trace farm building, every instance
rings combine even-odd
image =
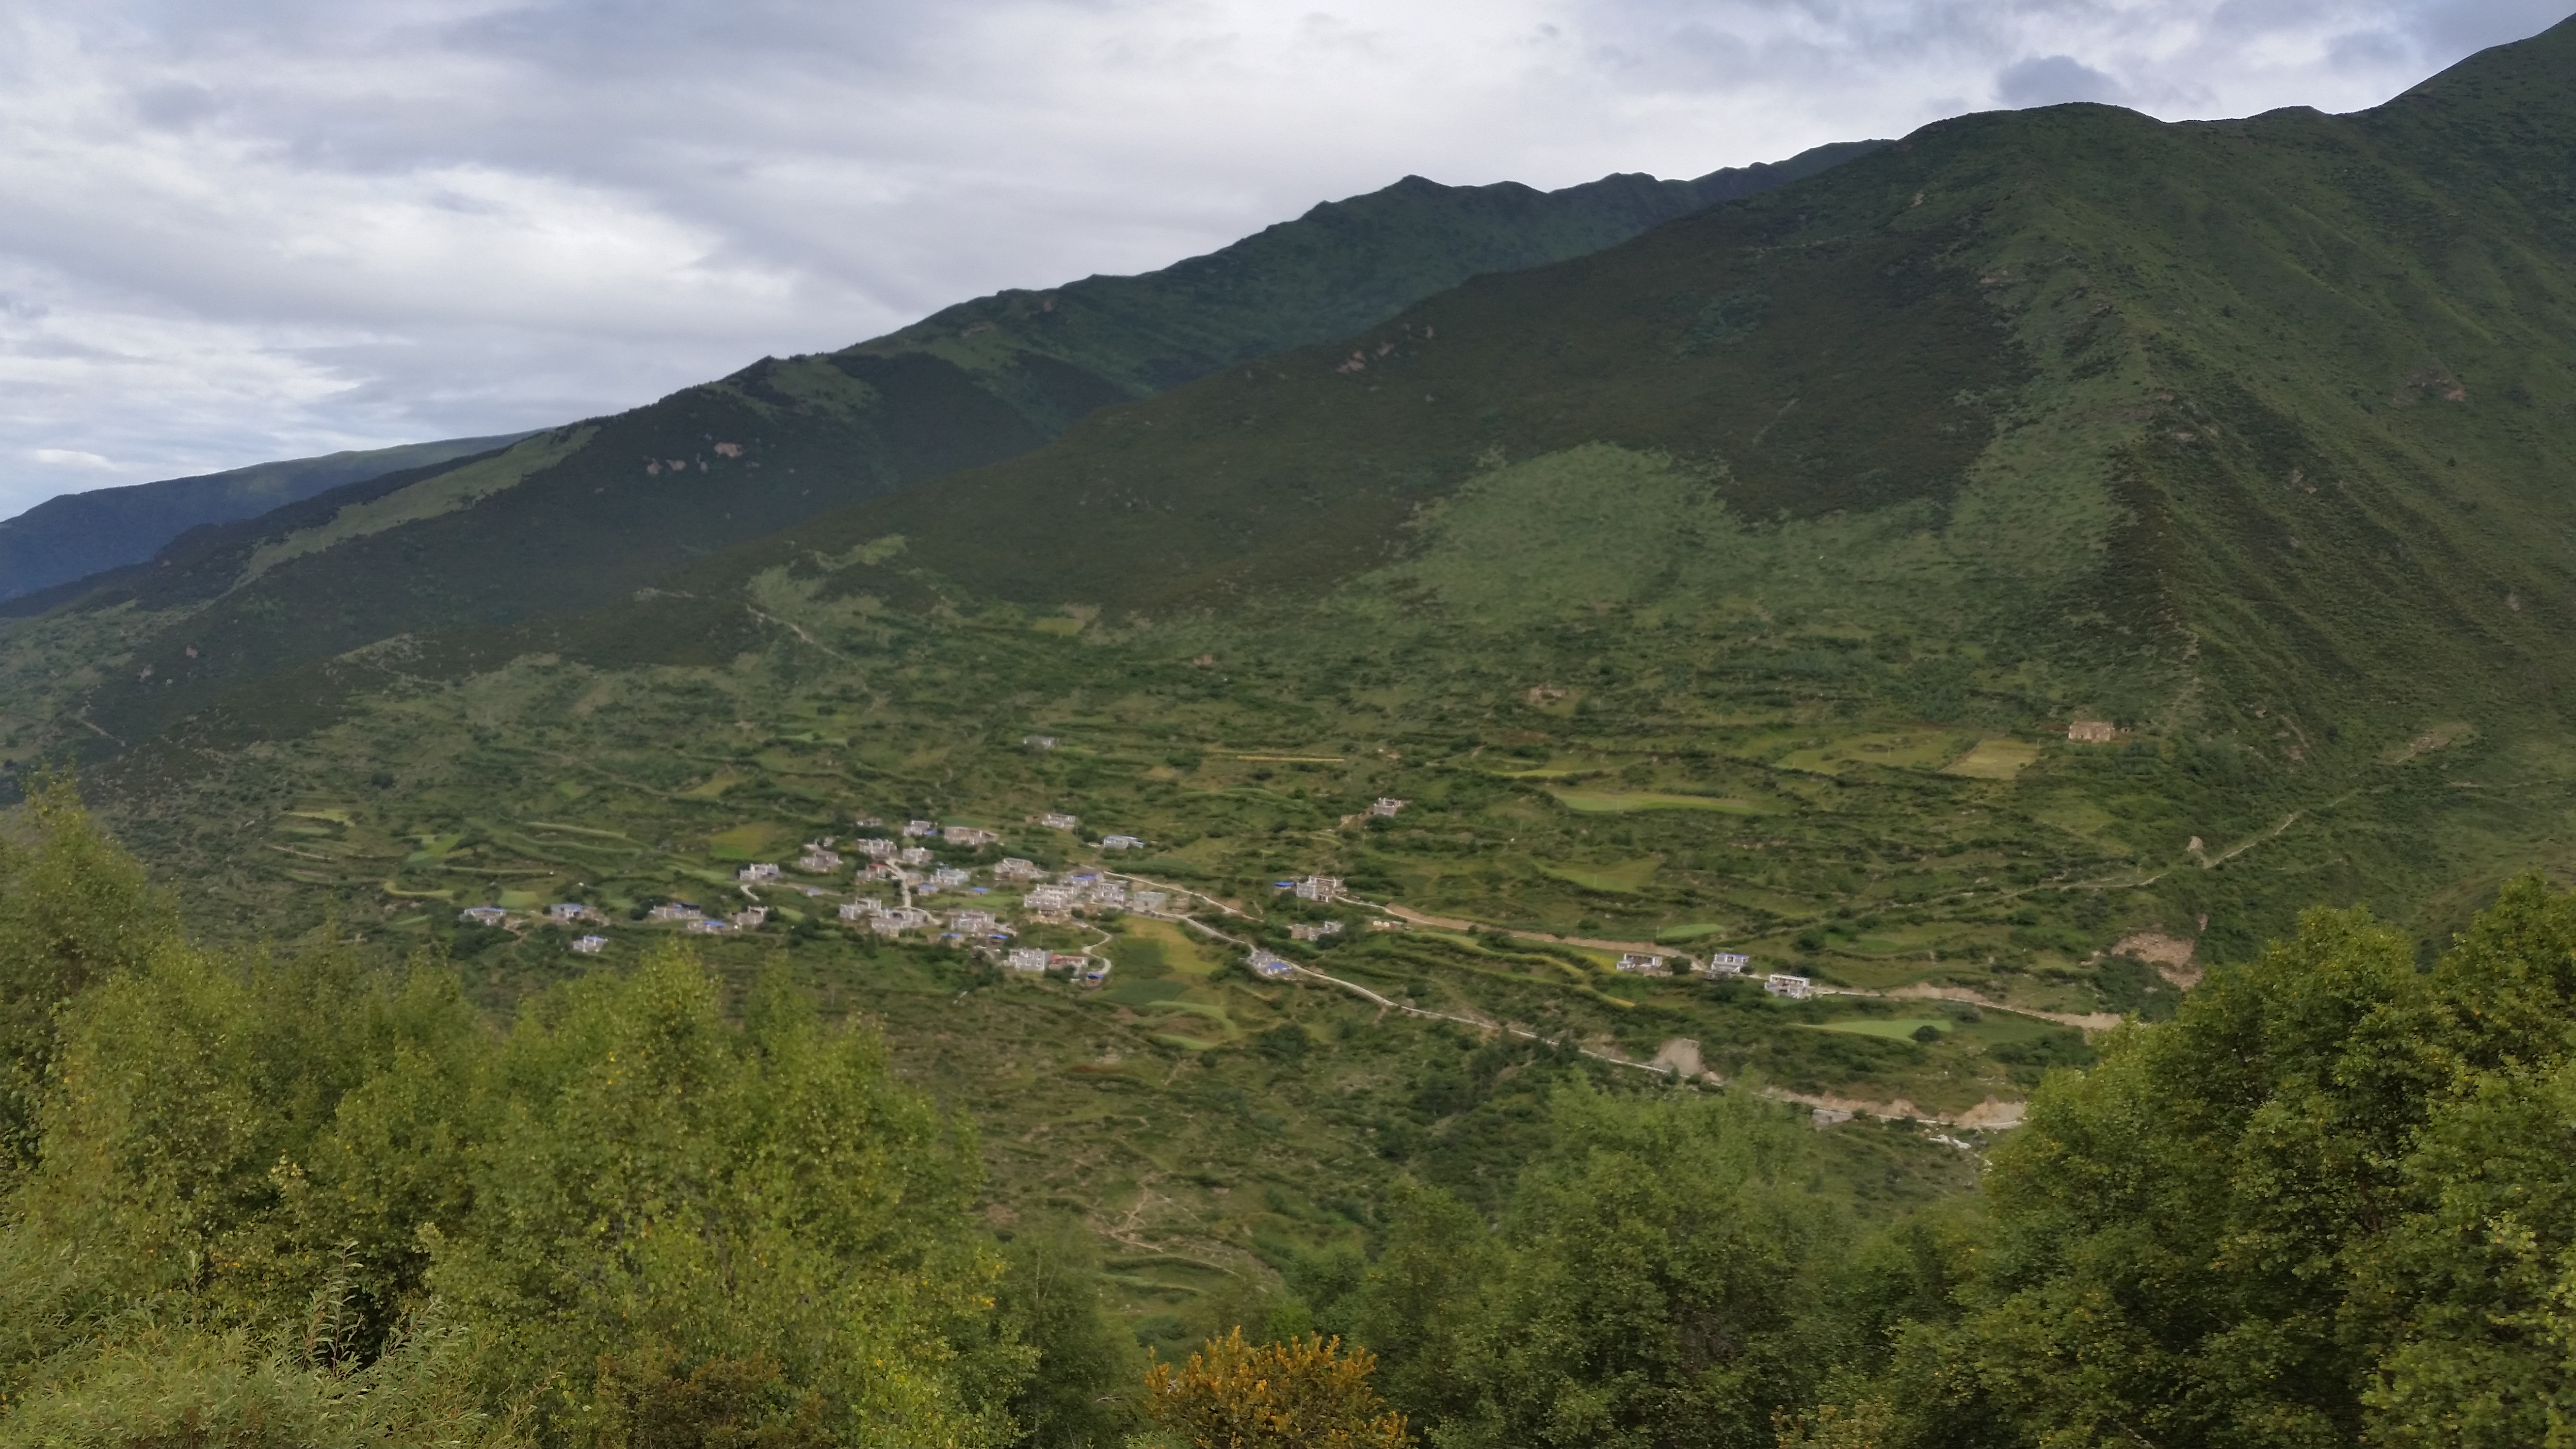
[[[1813,984],[1810,978],[1787,974],[1774,973],[1764,979],[1764,990],[1773,995],[1795,1000],[1807,999],[1813,995]]]

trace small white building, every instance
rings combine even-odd
[[[1141,838],[1124,834],[1104,836],[1100,843],[1103,849],[1112,850],[1125,850],[1142,848],[1145,843]]]
[[[884,828],[884,822],[881,817],[863,815],[854,817],[853,824],[855,829],[864,830],[876,830]]]
[[[797,866],[800,872],[811,874],[827,874],[837,871],[843,864],[843,857],[836,851],[816,845],[809,846],[798,859]]]
[[[1079,817],[1073,814],[1060,812],[1049,812],[1036,817],[1036,822],[1045,828],[1069,832],[1078,829],[1080,822]]]
[[[1128,903],[1128,893],[1124,885],[1114,881],[1101,881],[1091,886],[1085,894],[1085,904],[1096,909],[1124,909]]]
[[[936,822],[916,819],[907,821],[902,828],[902,835],[907,838],[919,839],[936,837],[941,829]]]
[[[606,923],[604,915],[591,906],[576,902],[558,902],[548,906],[546,912],[548,919],[554,923],[567,925],[582,922],[595,922]]]
[[[1041,734],[1030,734],[1023,736],[1022,745],[1034,751],[1043,752],[1056,748],[1059,742],[1056,736]]]
[[[459,914],[460,919],[477,925],[499,927],[507,920],[507,912],[499,906],[476,906],[463,909]]]
[[[1367,812],[1371,817],[1390,818],[1399,814],[1410,802],[1405,800],[1389,797],[1379,797],[1373,801]]]
[[[896,861],[902,865],[919,867],[930,864],[934,858],[932,852],[925,847],[913,846],[900,850],[895,857]]]
[[[943,889],[963,888],[971,883],[972,875],[970,871],[959,868],[942,866],[932,871],[927,883],[934,888]]]
[[[855,922],[877,915],[883,909],[878,901],[863,898],[843,903],[838,910],[839,919],[845,922]]]
[[[1005,858],[991,869],[996,881],[1005,883],[1037,881],[1045,879],[1047,873],[1030,861],[1017,858]]]
[[[754,930],[765,924],[770,909],[764,906],[753,906],[733,913],[728,919],[735,928],[742,930]]]
[[[1269,952],[1255,949],[1249,956],[1248,963],[1256,974],[1266,978],[1277,978],[1292,975],[1297,969],[1294,964]]]
[[[574,952],[587,955],[595,955],[600,953],[608,943],[608,938],[594,934],[585,934],[571,943],[571,948]]]
[[[1166,914],[1170,899],[1169,893],[1156,890],[1138,890],[1131,893],[1129,899],[1130,908],[1141,913],[1159,915]]]
[[[1667,958],[1659,954],[1647,953],[1623,953],[1615,964],[1615,969],[1621,972],[1648,976],[1665,977],[1671,974]]]
[[[866,838],[854,842],[854,849],[860,854],[872,859],[883,860],[893,858],[901,848],[894,840],[879,838]]]
[[[1052,957],[1050,952],[1043,948],[1017,948],[1005,953],[1005,965],[1011,970],[1036,974],[1043,974],[1049,969]]]
[[[1814,993],[1813,983],[1810,978],[1789,974],[1775,973],[1767,976],[1764,981],[1764,990],[1770,994],[1788,999],[1799,1000],[1809,999]]]
[[[1325,921],[1327,922],[1291,924],[1290,929],[1291,939],[1312,942],[1341,934],[1345,928],[1344,923],[1339,921]]]
[[[943,828],[942,838],[951,845],[968,848],[976,848],[997,842],[1000,838],[997,832],[977,827],[950,825]]]
[[[1342,878],[1320,875],[1311,875],[1293,883],[1290,887],[1298,899],[1311,902],[1323,903],[1338,899],[1344,894],[1344,882]]]
[[[992,912],[978,909],[953,911],[948,917],[949,928],[962,935],[973,936],[988,936],[996,930],[999,923]]]
[[[1028,892],[1023,899],[1023,909],[1033,916],[1044,918],[1061,918],[1071,910],[1075,902],[1075,891],[1063,886],[1042,886]]]
[[[1721,951],[1713,954],[1705,965],[1699,968],[1701,974],[1711,980],[1741,976],[1751,964],[1751,958],[1745,954]]]
[[[932,925],[934,919],[928,911],[912,907],[892,907],[881,910],[870,921],[870,929],[880,935],[896,935],[909,930],[925,929]]]
[[[737,872],[738,883],[749,884],[777,881],[781,875],[781,867],[774,863],[757,863],[742,867]]]
[[[693,904],[684,902],[673,902],[655,906],[647,912],[648,920],[668,922],[674,921],[685,922],[695,921],[703,917],[700,908]]]
[[[731,920],[706,918],[702,917],[688,922],[687,930],[693,933],[714,935],[732,933],[737,929]]]

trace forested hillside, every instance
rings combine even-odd
[[[759,361],[741,372],[631,411],[538,434],[503,456],[349,485],[207,537],[190,536],[144,564],[63,586],[37,603],[156,616],[78,634],[81,648],[124,652],[126,630],[144,627],[222,672],[158,673],[165,687],[145,697],[90,702],[99,731],[76,731],[60,743],[90,752],[144,737],[171,718],[265,675],[398,634],[548,618],[604,604],[721,549],[855,501],[1034,450],[1086,413],[1204,375],[1210,368],[1341,335],[1481,272],[1539,265],[1606,246],[1666,219],[1823,170],[1880,143],[1844,143],[1771,164],[1674,182],[1626,174],[1546,194],[1515,184],[1449,188],[1419,178],[1313,210],[1214,253],[1136,277],[1094,277],[1046,292],[1015,291],[950,308],[904,331],[831,354]],[[34,712],[40,717],[65,700],[58,689]]]

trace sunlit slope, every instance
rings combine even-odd
[[[1625,175],[1545,194],[1520,186],[1444,187],[1414,177],[1377,193],[1327,205],[1218,252],[1140,277],[1088,279],[1050,293],[1011,293],[952,309],[893,336],[830,355],[764,360],[731,377],[583,427],[573,446],[519,454],[506,488],[425,478],[404,498],[367,497],[367,517],[298,513],[260,530],[257,556],[200,547],[134,578],[99,579],[89,607],[125,602],[184,611],[132,665],[154,688],[97,700],[83,748],[104,750],[276,670],[398,635],[534,620],[598,606],[717,551],[851,502],[1034,450],[1077,417],[1241,358],[1337,335],[1482,271],[1543,263],[1609,244],[1672,216],[1821,170],[1876,143],[1824,147],[1785,163],[1672,182]]]

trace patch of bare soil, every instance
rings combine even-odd
[[[2162,978],[2179,988],[2187,990],[2198,984],[2205,973],[2193,963],[2196,947],[2196,940],[2152,932],[2139,932],[2123,938],[2111,948],[2111,954],[2130,958],[2155,967]]]

